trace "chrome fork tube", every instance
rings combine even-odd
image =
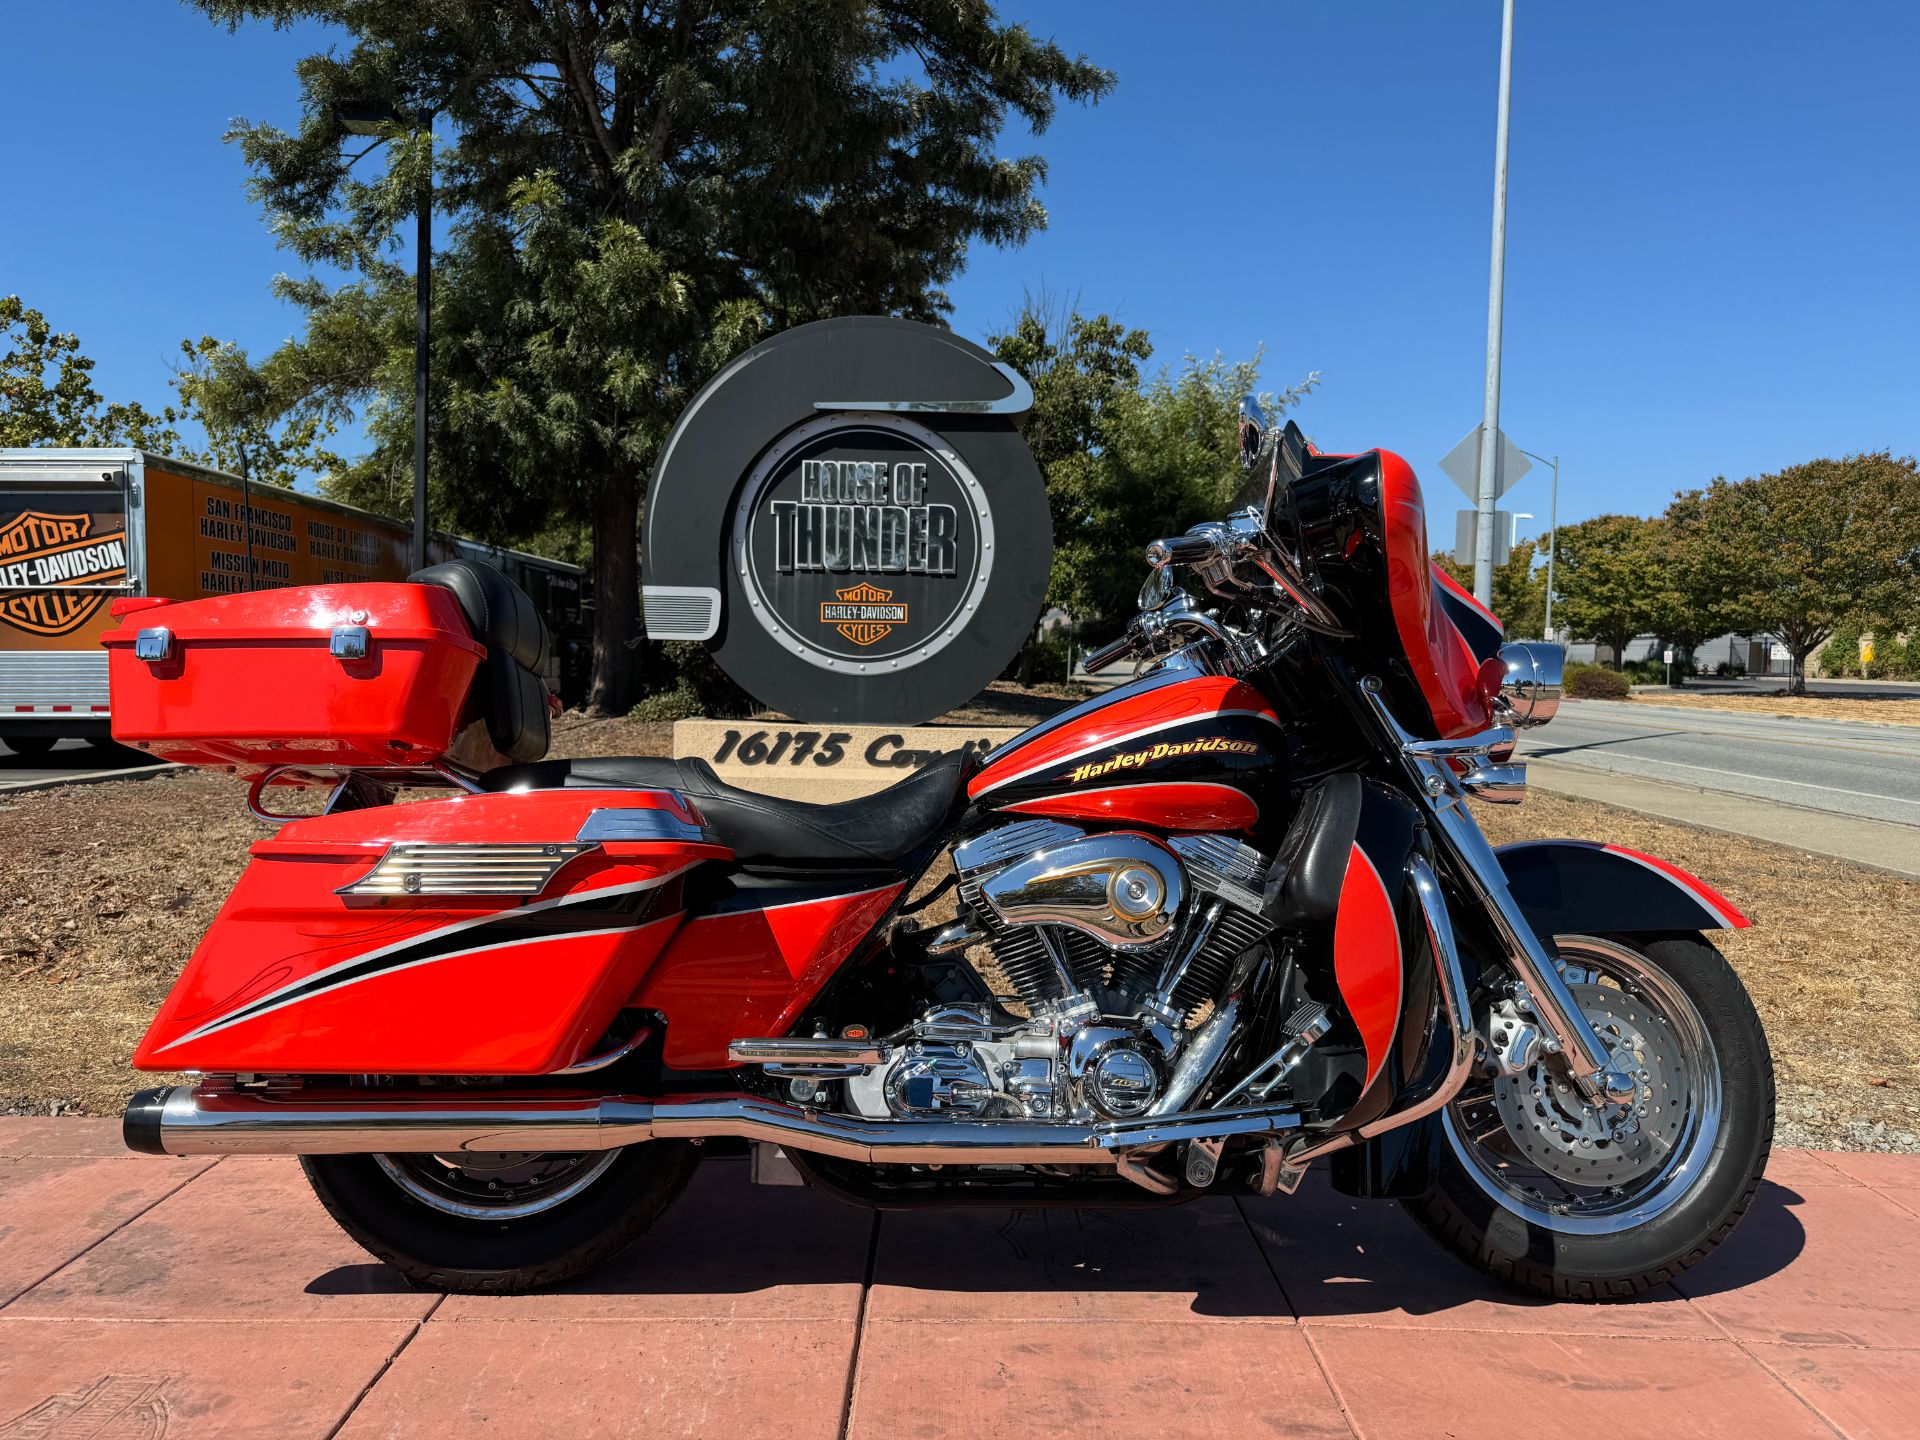
[[[1485,751],[1489,747],[1471,737],[1456,741],[1422,742],[1402,729],[1386,706],[1378,680],[1370,678],[1362,682],[1362,691],[1389,736],[1395,740],[1412,779],[1415,798],[1429,814],[1442,844],[1493,925],[1511,966],[1527,991],[1526,1002],[1541,1021],[1575,1084],[1590,1102],[1600,1103],[1633,1093],[1632,1076],[1613,1068],[1612,1058],[1572,996],[1554,960],[1530,926],[1509,888],[1499,859],[1465,804],[1465,794],[1449,761]],[[1511,730],[1497,733],[1500,740],[1511,742]]]
[[[1448,849],[1459,862],[1461,873],[1491,921],[1514,970],[1527,991],[1526,1002],[1542,1022],[1576,1083],[1590,1100],[1602,1101],[1618,1086],[1610,1083],[1611,1056],[1592,1028],[1568,988],[1555,961],[1532,930],[1513,897],[1496,854],[1459,796],[1429,798],[1427,807]]]

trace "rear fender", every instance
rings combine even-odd
[[[1584,840],[1550,840],[1512,844],[1496,850],[1512,894],[1535,933],[1543,939],[1565,934],[1640,933],[1749,928],[1751,920],[1706,883],[1672,863],[1619,846]]]

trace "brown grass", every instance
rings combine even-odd
[[[1920,727],[1920,694],[1910,699],[1847,698],[1817,695],[1797,696],[1766,696],[1695,693],[1662,690],[1658,693],[1634,693],[1625,703],[1670,706],[1822,720],[1859,721]]]
[[[134,1087],[155,1082],[132,1071],[126,1058],[245,862],[247,844],[266,832],[244,814],[242,787],[230,778],[179,771],[146,782],[118,782],[0,797],[0,845],[10,883],[0,899],[0,1110],[116,1112]],[[1715,937],[1748,983],[1767,1027],[1784,1089],[1824,1143],[1845,1144],[1850,1121],[1880,1121],[1907,1132],[1920,1128],[1920,884],[1775,845],[1718,835],[1580,800],[1536,793],[1521,807],[1483,807],[1482,818],[1496,842],[1560,835],[1602,838],[1669,859],[1705,877],[1756,920],[1754,929]],[[671,727],[569,716],[557,728],[556,754],[666,753]],[[994,694],[973,715],[1014,723],[1032,705],[1026,696]]]

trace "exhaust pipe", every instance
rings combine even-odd
[[[127,1146],[137,1151],[170,1155],[548,1152],[604,1151],[650,1140],[737,1137],[864,1163],[1112,1165],[1120,1152],[1200,1138],[1278,1135],[1298,1128],[1298,1114],[1278,1107],[1190,1112],[1094,1125],[1000,1121],[894,1122],[811,1110],[790,1104],[743,1095],[644,1098],[534,1095],[462,1099],[436,1094],[351,1091],[259,1093],[181,1086],[144,1091],[134,1097],[122,1125]]]

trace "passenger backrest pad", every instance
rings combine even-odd
[[[411,583],[439,585],[451,591],[463,610],[475,639],[487,648],[487,659],[475,679],[467,719],[484,719],[488,739],[500,755],[513,762],[527,763],[545,756],[551,738],[546,688],[538,672],[546,660],[549,642],[547,629],[528,596],[498,571],[479,562],[459,560],[428,567],[408,577]]]

